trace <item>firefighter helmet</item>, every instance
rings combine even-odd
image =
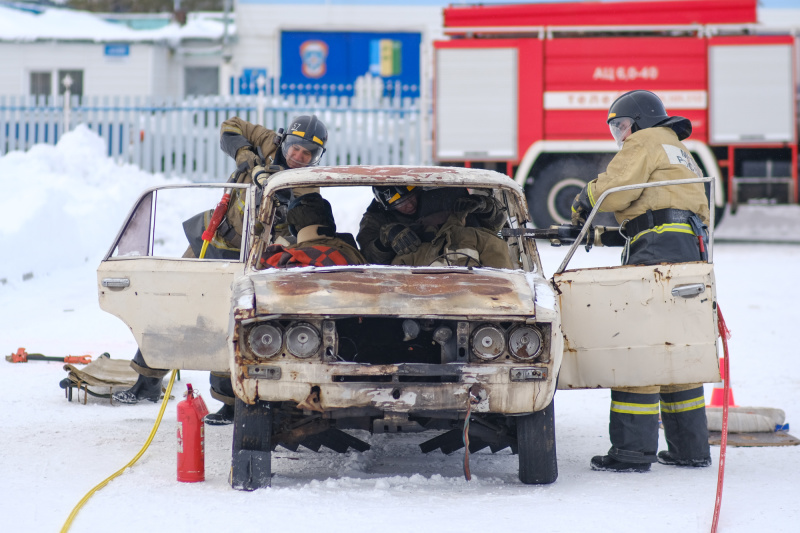
[[[326,126],[314,115],[302,115],[293,118],[281,145],[283,155],[290,167],[295,168],[316,165],[325,151],[325,146],[328,135]]]
[[[691,134],[691,124],[688,119],[681,117],[669,117],[663,104],[659,97],[650,91],[642,90],[634,90],[619,96],[610,106],[607,119],[612,134],[619,145],[626,138],[629,133],[633,133],[639,130],[657,126],[671,127],[682,141]]]
[[[397,208],[398,206],[417,194],[419,190],[414,186],[378,186],[373,188],[373,193],[378,203],[386,210],[392,210]]]

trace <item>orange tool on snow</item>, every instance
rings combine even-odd
[[[10,355],[6,356],[6,360],[13,363],[22,363],[35,360],[44,361],[55,361],[74,364],[87,364],[91,363],[91,355],[72,355],[60,357],[46,356],[38,353],[28,354],[24,348],[18,348],[17,352]]]

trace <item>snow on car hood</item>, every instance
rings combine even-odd
[[[535,300],[534,289],[522,271],[487,269],[404,267],[372,266],[348,267],[272,269],[250,274],[255,293],[256,314],[261,315],[373,315],[461,317],[478,315],[482,318],[508,317],[531,318],[535,312]]]

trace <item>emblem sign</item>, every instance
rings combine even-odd
[[[300,54],[302,62],[302,72],[306,77],[315,79],[323,77],[327,70],[326,63],[328,52],[328,46],[324,41],[318,40],[310,40],[303,42],[300,46]]]

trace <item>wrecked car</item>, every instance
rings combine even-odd
[[[490,170],[444,167],[347,166],[294,169],[277,173],[263,186],[204,184],[159,187],[143,192],[98,269],[100,307],[122,319],[130,328],[149,367],[230,372],[236,399],[230,482],[235,489],[251,490],[271,485],[271,453],[276,447],[366,451],[370,446],[347,430],[364,430],[372,433],[429,432],[431,437],[419,444],[422,452],[453,453],[469,443],[467,454],[487,447],[493,452],[508,448],[518,455],[520,480],[526,484],[550,484],[558,478],[553,401],[556,390],[718,381],[716,303],[712,262],[565,270],[568,257],[552,278],[545,277],[532,233],[532,223],[522,188],[508,177]],[[377,264],[267,268],[259,259],[278,237],[282,200],[291,189],[317,187],[333,206],[338,226],[355,233],[374,186],[418,187],[427,190],[455,188],[493,197],[504,213],[499,234],[511,268],[491,268],[480,263],[437,262],[431,265]],[[225,187],[246,189],[244,233],[238,259],[200,259],[180,257],[186,243],[160,236],[199,209],[174,195],[195,196],[204,209],[212,206]],[[661,317],[655,332],[649,325],[654,312]],[[354,215],[353,199],[360,196],[365,202]],[[340,220],[349,216],[356,222],[348,226]],[[184,211],[167,215],[170,206]]]

